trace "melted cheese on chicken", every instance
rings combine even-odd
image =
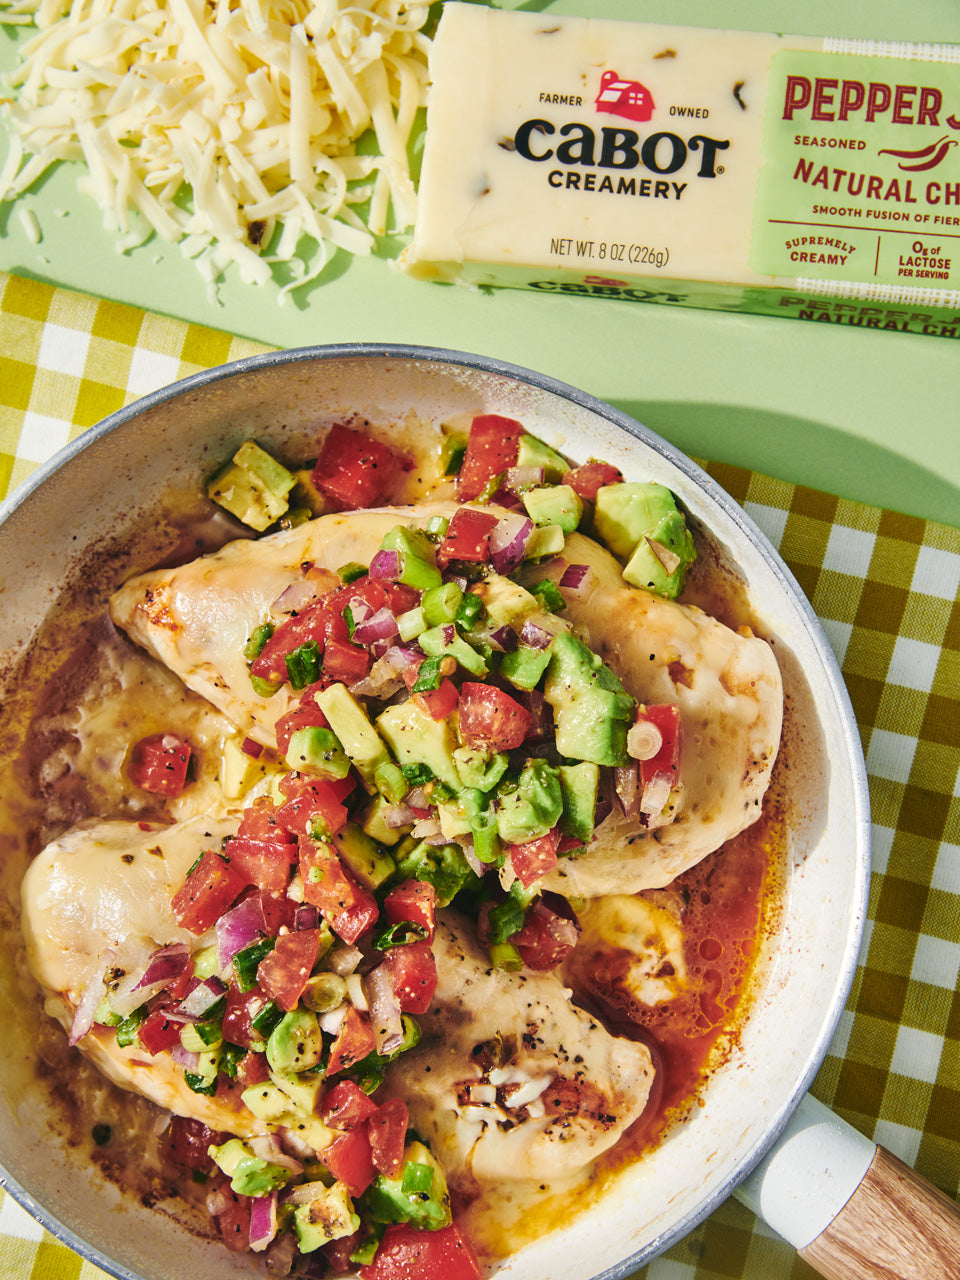
[[[733,630],[696,607],[680,605],[625,584],[615,558],[591,540],[575,533],[567,537],[566,559],[591,567],[588,589],[569,601],[563,616],[617,672],[628,691],[641,702],[679,704],[684,727],[677,807],[669,825],[647,830],[615,813],[609,817],[584,855],[567,859],[546,879],[547,886],[570,895],[587,897],[663,886],[757,819],[780,740],[783,696],[779,668],[770,646],[760,638]],[[389,528],[455,510],[453,503],[329,515],[257,541],[240,541],[182,567],[151,572],[130,580],[111,598],[112,620],[258,741],[274,746],[274,725],[291,703],[287,686],[270,700],[254,694],[242,650],[251,633],[264,620],[282,621],[281,594],[308,571],[333,570],[350,561],[369,563]]]
[[[199,852],[236,829],[229,821],[198,818],[167,828],[144,831],[139,823],[112,821],[77,826],[47,846],[32,862],[22,884],[22,921],[30,970],[45,992],[45,1009],[69,1031],[84,996],[102,991],[102,977],[111,964],[122,963],[124,949],[134,945],[140,952],[175,942],[198,946],[198,939],[178,925],[169,904]],[[214,1098],[192,1092],[168,1053],[153,1057],[136,1046],[118,1047],[113,1031],[92,1027],[77,1043],[102,1073],[121,1087],[140,1093],[171,1112],[200,1119],[214,1129],[227,1129],[243,1136],[265,1129],[229,1092]]]
[[[421,1017],[421,1042],[388,1087],[406,1101],[414,1128],[426,1136],[452,1179],[497,1183],[505,1179],[562,1180],[577,1174],[615,1142],[644,1109],[653,1079],[652,1057],[645,1045],[610,1035],[599,1022],[572,1002],[572,995],[555,974],[526,970],[518,974],[494,968],[464,922],[449,911],[438,923],[434,943],[440,980],[429,1012]]]

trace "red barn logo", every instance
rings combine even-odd
[[[640,122],[649,121],[652,117],[655,103],[649,90],[639,81],[623,80],[615,71],[607,70],[602,73],[599,91],[595,100],[596,111]]]

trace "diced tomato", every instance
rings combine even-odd
[[[438,978],[436,962],[429,941],[419,941],[391,947],[385,954],[385,960],[401,1011],[417,1014],[427,1012],[436,989]]]
[[[197,1119],[173,1115],[165,1132],[163,1145],[166,1156],[180,1167],[203,1172],[210,1172],[214,1167],[208,1152],[209,1145],[220,1145],[224,1136]]]
[[[206,850],[173,897],[171,904],[175,916],[182,927],[197,935],[209,929],[234,902],[245,886],[244,878],[226,861],[212,850]]]
[[[296,730],[306,727],[329,727],[327,718],[316,702],[314,691],[307,690],[289,712],[277,720],[275,728],[278,752],[281,756],[285,756],[289,746],[290,737]]]
[[[332,847],[319,841],[304,839],[300,845],[300,865],[305,901],[317,907],[323,917],[340,938],[353,944],[378,919],[379,909],[375,898],[353,878]]]
[[[240,1196],[232,1190],[228,1179],[224,1179],[216,1184],[216,1190],[226,1199],[226,1208],[214,1217],[225,1245],[232,1251],[243,1252],[249,1251],[249,1230],[250,1224],[249,1197]]]
[[[458,706],[459,695],[456,687],[450,679],[443,677],[437,689],[420,691],[411,695],[413,700],[421,706],[431,717],[435,721],[441,721],[453,712]]]
[[[571,487],[584,500],[595,501],[599,488],[605,485],[622,482],[624,477],[620,470],[611,464],[598,461],[591,461],[571,469],[564,474],[562,483]]]
[[[374,1051],[376,1047],[375,1037],[366,1015],[350,1005],[331,1047],[326,1072],[328,1077],[348,1069]]]
[[[534,902],[528,910],[524,924],[511,940],[516,946],[525,964],[534,970],[552,970],[574,949],[579,937],[580,927],[567,901],[559,895],[549,893]]]
[[[396,495],[402,475],[413,465],[409,458],[365,433],[341,424],[333,424],[321,447],[312,476],[313,483],[342,509],[356,509],[380,506]]]
[[[320,1111],[321,1117],[327,1126],[339,1130],[348,1130],[356,1128],[365,1123],[369,1118],[377,1113],[377,1104],[352,1080],[344,1080],[339,1082],[324,1096]]]
[[[385,1101],[367,1123],[367,1128],[373,1162],[378,1171],[388,1177],[396,1177],[402,1167],[409,1117],[407,1105],[401,1098],[392,1098]]]
[[[222,1033],[225,1041],[248,1049],[264,1048],[264,1038],[253,1026],[253,1019],[262,1009],[267,1002],[267,997],[258,986],[242,993],[232,982],[227,988],[226,1006],[222,1021]]]
[[[128,766],[128,771],[131,781],[139,788],[153,794],[175,797],[181,794],[186,784],[192,749],[189,742],[172,733],[157,733],[145,737],[134,744]]]
[[[652,758],[638,762],[640,783],[643,788],[657,773],[667,773],[674,781],[679,771],[682,742],[682,725],[679,706],[675,704],[653,704],[638,708],[637,721],[645,720],[654,725],[662,735],[662,746]]]
[[[467,681],[461,686],[459,702],[459,727],[461,735],[467,745],[478,750],[491,751],[506,751],[521,745],[532,723],[531,713],[509,694],[496,686]]]
[[[453,561],[464,561],[474,563],[485,563],[490,559],[489,546],[490,534],[498,522],[498,517],[489,512],[459,506],[452,517],[446,533],[437,550],[437,564],[443,570]]]
[[[291,871],[297,855],[296,844],[289,841],[287,832],[280,830],[280,839],[260,839],[255,837],[239,835],[228,840],[225,846],[225,853],[229,858],[232,869],[248,884],[276,893],[285,891],[290,879]]]
[[[278,821],[284,828],[298,836],[311,835],[316,823],[320,823],[325,831],[332,835],[344,827],[349,817],[347,809],[342,802],[354,789],[356,784],[354,778],[349,775],[342,779],[324,778],[313,778],[292,774],[280,783],[281,790],[289,797],[280,808],[277,815]]]
[[[357,1198],[372,1184],[376,1173],[371,1152],[371,1147],[366,1127],[359,1127],[344,1132],[322,1151],[322,1161],[331,1174],[345,1185],[350,1195]]]
[[[460,501],[470,501],[481,495],[491,479],[517,464],[519,439],[524,432],[523,426],[515,420],[497,414],[477,415],[471,424],[465,456],[457,480],[457,493]]]
[[[257,971],[257,981],[263,992],[285,1011],[290,1011],[296,1008],[317,957],[319,944],[319,931],[313,928],[279,935],[273,949],[261,961]]]
[[[295,927],[297,904],[284,890],[277,892],[262,890],[257,891],[264,917],[266,935],[275,936],[284,928],[291,929]]]
[[[455,1222],[448,1227],[434,1231],[417,1229],[407,1224],[388,1225],[373,1262],[359,1268],[361,1280],[481,1280],[481,1270],[475,1253]]]
[[[519,844],[508,845],[509,858],[514,872],[525,889],[538,879],[556,867],[561,834],[559,828],[555,827],[550,831],[536,839]]]
[[[152,1055],[169,1050],[180,1043],[180,1032],[183,1024],[170,1019],[164,1010],[156,1010],[148,1015],[137,1031],[137,1037],[142,1048]]]
[[[427,941],[431,940],[434,934],[436,902],[436,889],[429,883],[414,879],[408,879],[390,890],[384,899],[383,908],[386,919],[391,924],[407,921],[420,925],[425,931]]]
[[[327,641],[323,656],[322,664],[324,677],[332,683],[340,682],[348,686],[364,678],[368,673],[371,663],[371,656],[368,650],[347,640],[332,638]]]
[[[342,615],[346,607],[361,600],[373,613],[384,607],[396,614],[406,612],[418,603],[420,592],[408,585],[377,578],[364,577],[334,590],[325,599],[329,608]]]
[[[240,1088],[244,1089],[256,1084],[265,1083],[270,1077],[270,1068],[265,1052],[259,1052],[251,1049],[246,1052],[240,1060],[237,1066],[237,1083]]]
[[[308,641],[315,641],[321,654],[330,638],[347,639],[349,633],[345,621],[339,614],[327,607],[325,597],[281,623],[250,665],[250,674],[265,680],[282,683],[289,679],[285,659],[292,651]]]

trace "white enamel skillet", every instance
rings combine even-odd
[[[743,511],[703,472],[668,443],[609,405],[552,379],[489,359],[445,350],[358,344],[296,350],[245,359],[169,386],[112,415],[54,458],[0,512],[0,671],[5,705],[25,696],[19,666],[44,618],[78,582],[114,585],[127,571],[134,518],[161,507],[171,490],[195,490],[214,466],[250,435],[287,456],[308,456],[318,426],[356,413],[383,424],[414,410],[427,420],[478,411],[504,412],[573,458],[601,457],[619,466],[628,479],[655,479],[667,485],[708,529],[747,584],[753,607],[780,658],[789,709],[789,865],[779,926],[766,947],[753,1010],[729,1059],[710,1079],[697,1112],[621,1179],[614,1191],[568,1226],[536,1241],[500,1266],[496,1280],[621,1280],[673,1244],[735,1191],[827,1277],[873,1280],[880,1277],[960,1277],[957,1207],[810,1099],[806,1093],[833,1034],[854,974],[864,920],[869,867],[869,819],[865,771],[857,730],[837,665],[810,606],[781,560]],[[84,1160],[50,1136],[50,1117],[33,1082],[29,1053],[5,1042],[0,1061],[0,1153],[4,1186],[55,1235],[120,1280],[213,1280],[256,1272],[256,1263],[188,1235],[165,1215],[117,1197]],[[2,915],[4,938],[0,991],[15,1003],[32,997],[13,969],[17,950],[15,902]],[[7,733],[0,767],[12,768],[19,743]]]

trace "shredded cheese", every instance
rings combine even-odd
[[[260,284],[275,276],[286,280],[279,296],[321,274],[334,250],[368,255],[386,232],[391,208],[397,232],[413,225],[417,196],[407,160],[411,133],[426,96],[428,39],[423,30],[429,5],[400,0],[135,0],[0,0],[3,22],[34,23],[39,30],[21,46],[18,66],[6,77],[13,96],[4,102],[9,145],[0,173],[0,203],[16,200],[58,161],[81,161],[85,167],[77,188],[95,201],[122,251],[157,235],[193,259],[213,290],[231,263],[245,282]]]

